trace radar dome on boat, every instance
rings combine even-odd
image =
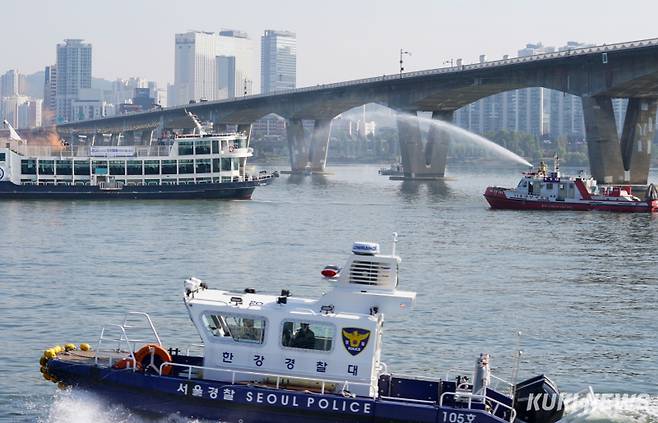
[[[375,255],[380,253],[380,247],[378,243],[364,242],[353,242],[352,253],[359,255]]]

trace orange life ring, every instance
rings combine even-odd
[[[163,347],[157,344],[148,344],[139,349],[134,355],[137,362],[145,371],[153,371],[158,372],[162,363],[168,362],[172,362],[172,357]],[[170,375],[172,370],[172,366],[167,365],[162,367],[162,375]]]

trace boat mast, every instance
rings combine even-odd
[[[202,136],[207,135],[201,124],[197,118],[194,114],[185,109],[185,113],[191,118],[195,125],[199,135]]]

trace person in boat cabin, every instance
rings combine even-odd
[[[254,325],[254,319],[244,319],[243,324],[241,328],[240,339],[245,340],[254,341],[258,341],[260,337]]]
[[[294,335],[291,341],[290,346],[299,348],[310,349],[314,349],[315,345],[315,334],[310,328],[308,323],[301,323],[300,327]]]

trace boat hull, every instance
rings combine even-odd
[[[151,185],[125,186],[121,189],[112,190],[108,189],[104,190],[96,186],[72,185],[18,185],[5,181],[0,183],[0,199],[83,199],[96,200],[125,199],[250,199],[256,186],[261,185],[258,181],[192,184],[172,185]]]
[[[328,422],[413,422],[462,421],[470,423],[502,423],[506,421],[481,410],[443,407],[431,402],[410,402],[303,391],[295,391],[253,384],[233,384],[229,382],[211,381],[168,376],[150,375],[126,369],[120,370],[51,360],[48,364],[49,374],[55,376],[61,383],[98,393],[111,402],[120,404],[136,411],[152,414],[165,415],[177,414],[189,418],[249,423],[279,422],[283,423]]]
[[[505,195],[504,190],[490,187],[485,192],[484,196],[492,209],[525,210],[560,210],[583,211],[600,211],[630,213],[641,213],[658,212],[658,201],[654,200],[649,202],[628,202],[598,201],[580,201],[578,202],[538,200],[522,198],[509,198]]]

